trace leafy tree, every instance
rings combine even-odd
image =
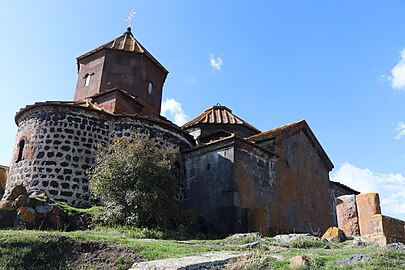
[[[99,151],[90,179],[90,188],[94,197],[101,200],[105,205],[105,209],[100,217],[104,224],[113,225],[124,224],[145,227],[165,226],[167,221],[175,217],[179,208],[179,203],[176,199],[182,179],[178,164],[179,153],[177,149],[158,146],[146,139],[138,138],[134,139],[118,138],[105,151]]]

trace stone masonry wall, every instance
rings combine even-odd
[[[97,111],[77,106],[45,106],[34,108],[24,113],[19,119],[19,125],[14,153],[7,183],[5,197],[13,186],[21,183],[29,189],[41,189],[46,191],[53,200],[66,202],[75,206],[90,204],[89,181],[86,171],[94,164],[96,146],[106,147],[115,136],[130,136],[134,133],[151,139],[161,145],[171,144],[176,146],[187,147],[191,144],[184,135],[169,129],[143,118],[116,117]],[[24,141],[23,150],[20,149],[22,140]]]

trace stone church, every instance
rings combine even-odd
[[[234,114],[230,108],[218,104],[209,108],[181,127],[174,124],[160,114],[163,87],[168,72],[134,37],[129,27],[122,35],[103,45],[82,55],[77,58],[78,79],[73,101],[53,101],[39,102],[21,109],[14,118],[18,128],[16,142],[3,198],[6,198],[13,186],[23,184],[29,190],[44,190],[53,200],[66,202],[74,206],[90,205],[89,182],[86,172],[94,163],[96,145],[108,145],[114,137],[136,135],[148,138],[161,146],[170,145],[179,147],[183,154],[186,177],[181,198],[184,202],[185,218],[204,231],[225,235],[237,232],[260,231],[266,236],[281,232],[322,232],[336,223],[334,202],[336,196],[356,192],[347,187],[329,180],[329,173],[334,166],[307,123],[303,120],[265,131],[261,131]]]

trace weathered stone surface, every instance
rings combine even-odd
[[[26,194],[27,190],[26,189],[23,185],[19,184],[11,188],[8,193],[6,193],[3,199],[12,201],[16,199],[17,197],[21,195]]]
[[[377,214],[370,217],[370,229],[372,233],[369,235],[375,237],[379,240],[379,244],[382,245],[396,242],[400,242],[405,243],[405,221],[404,221],[386,216],[379,214]]]
[[[113,137],[129,137],[137,134],[142,137],[146,137],[160,145],[188,148],[193,144],[192,138],[187,134],[169,123],[158,119],[133,116],[112,116],[107,113],[77,106],[50,105],[49,104],[32,108],[24,111],[20,111],[16,119],[18,123],[18,132],[12,160],[6,187],[6,195],[10,193],[11,188],[15,185],[23,184],[30,190],[41,189],[46,191],[53,200],[66,202],[70,205],[77,206],[88,206],[91,202],[91,198],[87,183],[89,179],[85,171],[94,164],[95,150],[97,145],[107,146]],[[24,148],[20,149],[20,142],[24,142]],[[22,155],[21,160],[17,160],[21,151]]]
[[[352,244],[352,246],[356,247],[365,246],[366,246],[366,243],[362,237],[354,237]]]
[[[247,253],[241,254],[225,251],[220,252],[213,252],[195,256],[191,256],[182,258],[174,259],[168,259],[151,261],[147,262],[135,263],[130,270],[163,270],[192,269],[204,269],[209,270],[220,269],[229,262],[233,261],[242,256],[247,256]]]
[[[385,249],[400,251],[405,251],[405,244],[401,243],[393,243],[389,244],[383,247]]]
[[[311,235],[309,234],[281,234],[274,237],[274,239],[278,242],[283,243],[287,243],[301,238],[305,238],[311,240],[315,240],[315,241],[319,240],[319,238]]]
[[[13,206],[13,202],[9,200],[0,200],[0,209],[3,210],[12,211],[10,210],[15,210],[15,207]]]
[[[233,234],[230,238],[235,240],[245,238],[260,239],[262,237],[261,233],[257,232],[254,232],[250,233],[243,233]]]
[[[374,233],[370,220],[372,216],[377,214],[381,214],[380,202],[378,193],[367,193],[365,194],[361,194],[356,196],[356,201],[359,221],[360,235],[362,236],[369,235]]]
[[[16,208],[21,207],[27,206],[29,201],[29,197],[26,195],[21,195],[19,196],[18,196],[16,200],[15,199],[14,204],[18,207]]]
[[[293,269],[306,269],[310,268],[310,261],[308,257],[306,256],[295,256],[290,259],[290,267]]]
[[[344,195],[336,198],[336,212],[337,216],[338,226],[345,234],[347,236],[359,236],[360,234],[359,223],[356,202],[356,195]]]
[[[338,243],[344,242],[346,239],[345,235],[343,231],[336,227],[331,227],[323,234],[322,239],[325,239],[329,241],[329,242]]]
[[[35,207],[35,211],[39,214],[46,214],[52,212],[54,208],[53,207],[52,205],[43,205]]]
[[[17,214],[22,222],[28,227],[26,228],[33,228],[36,224],[35,214],[35,210],[32,208],[27,207],[23,206],[25,207],[20,207],[17,212]]]
[[[357,254],[346,259],[340,260],[339,260],[335,263],[339,266],[353,265],[356,264],[361,263],[365,263],[371,260],[371,259],[367,254],[361,253],[359,254]]]

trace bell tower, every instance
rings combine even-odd
[[[101,106],[114,113],[142,113],[148,115],[159,115],[160,111],[163,87],[168,71],[135,39],[129,26],[126,32],[113,40],[101,46],[78,57],[77,60],[78,76],[74,99],[76,101],[87,99],[91,99]]]

